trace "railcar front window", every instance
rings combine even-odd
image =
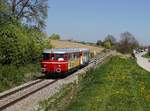
[[[56,60],[64,60],[64,55],[62,54],[56,54]]]
[[[51,54],[50,56],[50,60],[54,60],[55,59],[54,54]]]

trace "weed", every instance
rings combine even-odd
[[[36,76],[39,75],[40,69],[40,65],[38,64],[26,64],[28,65],[24,65],[20,67],[19,68],[14,65],[3,65],[5,66],[0,65],[0,92],[1,92],[8,89],[16,86],[26,82],[32,79]]]

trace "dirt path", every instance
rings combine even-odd
[[[138,65],[146,70],[150,72],[150,64],[149,59],[143,57],[141,56],[147,53],[145,52],[141,52],[143,53],[136,54],[137,62]]]

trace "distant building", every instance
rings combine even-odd
[[[145,51],[148,52],[148,48],[146,48]]]

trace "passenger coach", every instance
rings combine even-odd
[[[89,62],[89,49],[83,48],[64,48],[60,49],[45,49],[43,53],[43,58],[41,62],[42,73],[49,74],[61,73],[65,73],[74,69],[87,65]]]

